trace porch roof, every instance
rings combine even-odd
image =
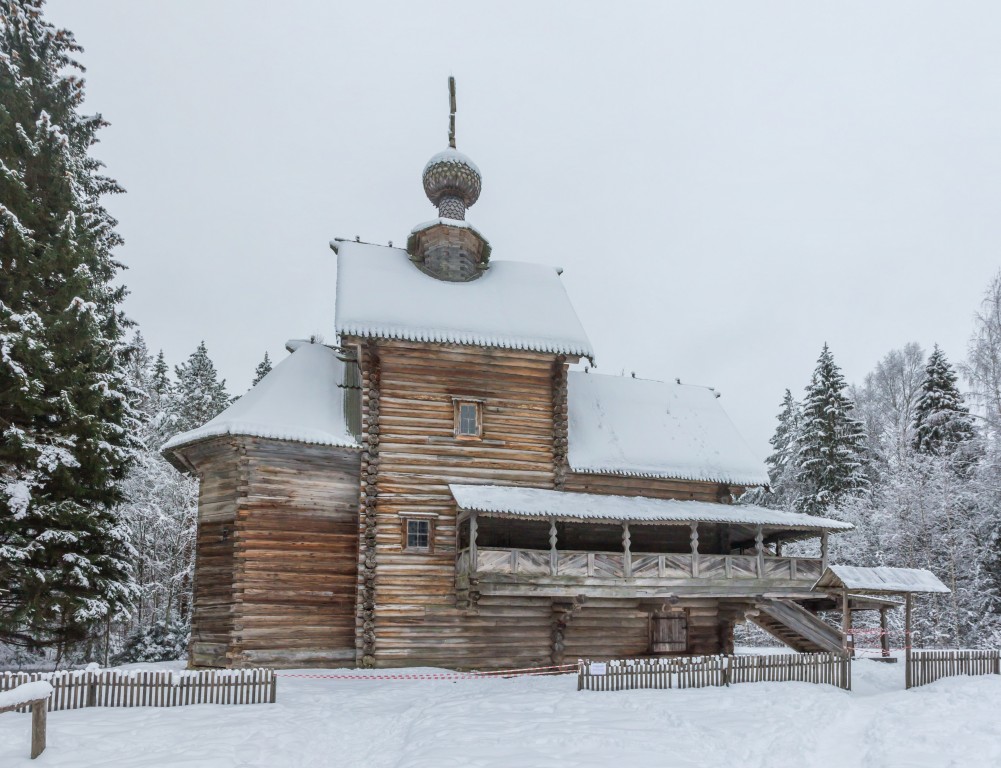
[[[449,488],[460,509],[495,516],[548,519],[552,518],[569,521],[656,523],[688,523],[697,522],[754,525],[797,530],[840,531],[852,529],[852,524],[814,516],[780,511],[751,505],[732,505],[699,501],[657,499],[639,496],[633,497],[558,491],[546,489],[487,485],[450,484]]]
[[[945,593],[952,591],[938,579],[931,571],[924,569],[881,567],[863,567],[839,565],[828,567],[815,586],[815,590],[832,589],[847,589],[851,591],[872,594]]]

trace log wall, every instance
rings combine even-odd
[[[738,496],[747,489],[742,486],[727,485],[716,482],[681,480],[666,478],[654,478],[608,474],[569,472],[566,477],[565,490],[576,492],[633,496],[642,496],[663,499],[696,500],[700,501],[717,502],[731,494]]]
[[[194,576],[191,637],[189,652],[190,664],[194,666],[227,666],[233,634],[235,609],[234,592],[234,574],[235,553],[233,532],[235,525],[239,484],[239,457],[234,444],[228,440],[214,440],[188,447],[184,457],[197,469],[200,478]]]
[[[564,364],[553,355],[507,350],[397,342],[358,343],[363,383],[363,458],[358,597],[358,649],[363,665],[383,667],[406,665],[482,666],[487,661],[498,666],[548,658],[553,610],[547,600],[513,600],[503,604],[486,601],[477,606],[458,605],[455,591],[456,509],[447,485],[451,482],[478,482],[554,488],[554,407],[553,384],[556,367]],[[454,428],[454,399],[482,402],[482,439],[457,439]],[[423,516],[433,522],[433,549],[429,552],[404,551],[402,522],[407,514]],[[374,515],[374,532],[365,526],[366,515]]]
[[[356,645],[361,665],[379,667],[418,665],[482,668],[547,664],[565,657],[645,654],[649,648],[649,615],[658,608],[632,600],[613,600],[579,605],[532,597],[478,597],[473,584],[468,594],[457,594],[455,585],[456,507],[447,486],[451,482],[476,482],[551,488],[582,481],[566,469],[565,358],[552,355],[471,347],[344,339],[358,348],[363,381],[363,435],[358,536],[362,543],[358,558]],[[663,497],[717,499],[719,485],[613,478],[601,481],[606,493],[639,493],[653,486]],[[713,653],[720,649],[720,628],[715,601],[685,603],[689,615],[690,653]],[[454,434],[454,399],[482,402],[482,440],[461,440]],[[433,551],[405,551],[403,525],[407,514],[433,520]]]
[[[246,438],[240,439],[245,461],[246,490],[240,502],[237,520],[236,589],[239,606],[235,627],[234,666],[311,666],[335,663],[353,665],[355,660],[355,591],[358,550],[357,526],[359,457],[357,450]]]
[[[357,580],[358,450],[240,437],[215,439],[182,449],[185,457],[201,476],[191,652],[191,666],[308,666],[336,663],[353,665],[355,658],[355,584]]]

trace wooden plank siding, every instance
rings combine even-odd
[[[362,456],[376,471],[362,474],[362,515],[369,508],[363,500],[367,489],[375,487],[374,557],[360,552],[359,587],[359,651],[364,664],[379,667],[415,665],[474,666],[533,663],[549,660],[552,608],[547,599],[520,599],[481,602],[477,607],[457,606],[455,586],[456,507],[447,486],[451,482],[478,482],[553,488],[553,380],[557,356],[530,352],[401,342],[381,342],[360,347],[363,388],[363,433],[368,439]],[[434,522],[433,549],[429,552],[405,552],[401,535],[402,515],[423,514]],[[482,439],[457,439],[454,432],[454,398],[468,398],[482,403]],[[363,539],[369,532],[362,522],[358,532]]]
[[[512,485],[576,491],[715,501],[728,489],[716,483],[572,473],[567,466],[566,358],[558,355],[495,348],[347,338],[341,342],[358,353],[361,450],[234,436],[210,439],[178,450],[201,479],[191,655],[191,666],[437,666],[487,669],[547,664],[577,657],[644,655],[650,650],[650,616],[659,611],[685,611],[689,654],[717,654],[732,643],[733,612],[722,611],[719,599],[674,597],[669,606],[631,593],[610,597],[481,594],[473,577],[456,592],[457,509],[447,485],[452,482]],[[635,527],[634,552],[656,544],[686,552],[688,528],[647,530]],[[480,404],[482,434],[478,440],[455,436],[456,398]],[[406,518],[431,521],[430,549],[407,552],[403,525]],[[560,524],[560,535],[568,545],[600,532],[594,527]],[[724,546],[714,528],[707,526],[702,535],[707,551]],[[540,547],[548,547],[548,527],[539,526]],[[483,542],[505,531],[484,526]]]
[[[546,597],[483,596],[470,602],[456,595],[456,507],[447,486],[451,482],[472,482],[552,488],[572,484],[565,467],[566,425],[566,360],[555,355],[454,345],[344,339],[359,350],[363,389],[362,500],[358,536],[373,545],[359,553],[357,644],[361,665],[379,667],[422,665],[487,668],[547,663],[563,656],[647,653],[649,645],[649,617],[654,608],[634,599],[589,602],[569,612]],[[689,615],[689,653],[714,653],[721,647],[719,618],[715,600],[694,600],[682,606]],[[674,492],[674,497],[716,499],[720,484],[612,478],[605,492],[638,493],[652,486]],[[454,399],[464,397],[482,403],[482,440],[457,439],[454,430]],[[434,521],[433,552],[406,552],[401,529],[405,515],[427,515]],[[553,649],[557,631],[563,648]],[[364,523],[366,513],[373,519],[371,528]]]
[[[226,437],[187,448],[184,455],[201,476],[191,657],[191,666],[314,666],[335,663],[353,665],[355,658],[355,619],[354,586],[357,578],[358,450],[243,437]]]
[[[192,666],[228,666],[228,656],[233,636],[235,604],[234,599],[234,540],[232,533],[235,527],[239,480],[239,459],[235,444],[229,440],[214,440],[194,445],[186,450],[185,457],[198,471],[200,477],[195,561],[193,587],[192,625],[189,658]]]

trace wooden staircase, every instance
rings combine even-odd
[[[759,627],[798,652],[839,652],[842,648],[842,633],[822,620],[817,616],[791,600],[764,600],[756,603],[754,611],[748,612],[747,618]]]

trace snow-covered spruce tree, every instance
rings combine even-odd
[[[941,349],[936,344],[925,369],[925,377],[915,410],[914,423],[914,448],[918,453],[933,454],[952,453],[975,437],[976,433],[970,413],[957,386],[957,377]]]
[[[781,508],[789,508],[798,496],[798,470],[796,462],[800,433],[801,411],[800,405],[793,397],[791,391],[787,389],[784,395],[775,432],[770,440],[773,451],[766,460],[770,481],[771,494],[765,501],[770,506]]]
[[[803,400],[800,431],[795,463],[800,489],[795,505],[799,511],[821,516],[847,498],[867,490],[868,480],[865,473],[865,435],[861,425],[852,415],[853,405],[845,394],[846,384],[826,342]]]
[[[216,369],[209,356],[203,340],[184,364],[175,367],[176,382],[171,404],[171,429],[173,433],[183,432],[199,427],[217,415],[230,404],[231,398],[226,389],[225,380],[219,381]]]
[[[254,378],[252,382],[252,387],[257,385],[272,369],[272,362],[267,351],[266,351],[263,359],[256,368]]]
[[[40,0],[0,0],[0,586],[0,642],[61,649],[87,636],[89,628],[130,605],[134,592],[129,565],[131,551],[115,508],[122,499],[118,485],[131,460],[131,412],[123,393],[122,336],[126,321],[119,307],[125,290],[113,284],[120,267],[111,254],[120,241],[113,219],[101,205],[102,196],[123,191],[100,172],[102,165],[89,154],[103,118],[80,114],[85,89],[74,56],[81,50],[70,32],[56,29],[43,18]]]
[[[163,352],[154,361],[138,332],[132,342],[133,351],[128,369],[131,396],[140,419],[137,437],[141,449],[122,485],[125,501],[122,508],[122,516],[135,552],[134,571],[139,595],[131,621],[121,629],[127,634],[119,661],[157,661],[178,658],[186,644],[180,641],[164,642],[163,638],[183,639],[188,632],[197,502],[197,480],[171,468],[159,451],[168,436],[172,393]]]

